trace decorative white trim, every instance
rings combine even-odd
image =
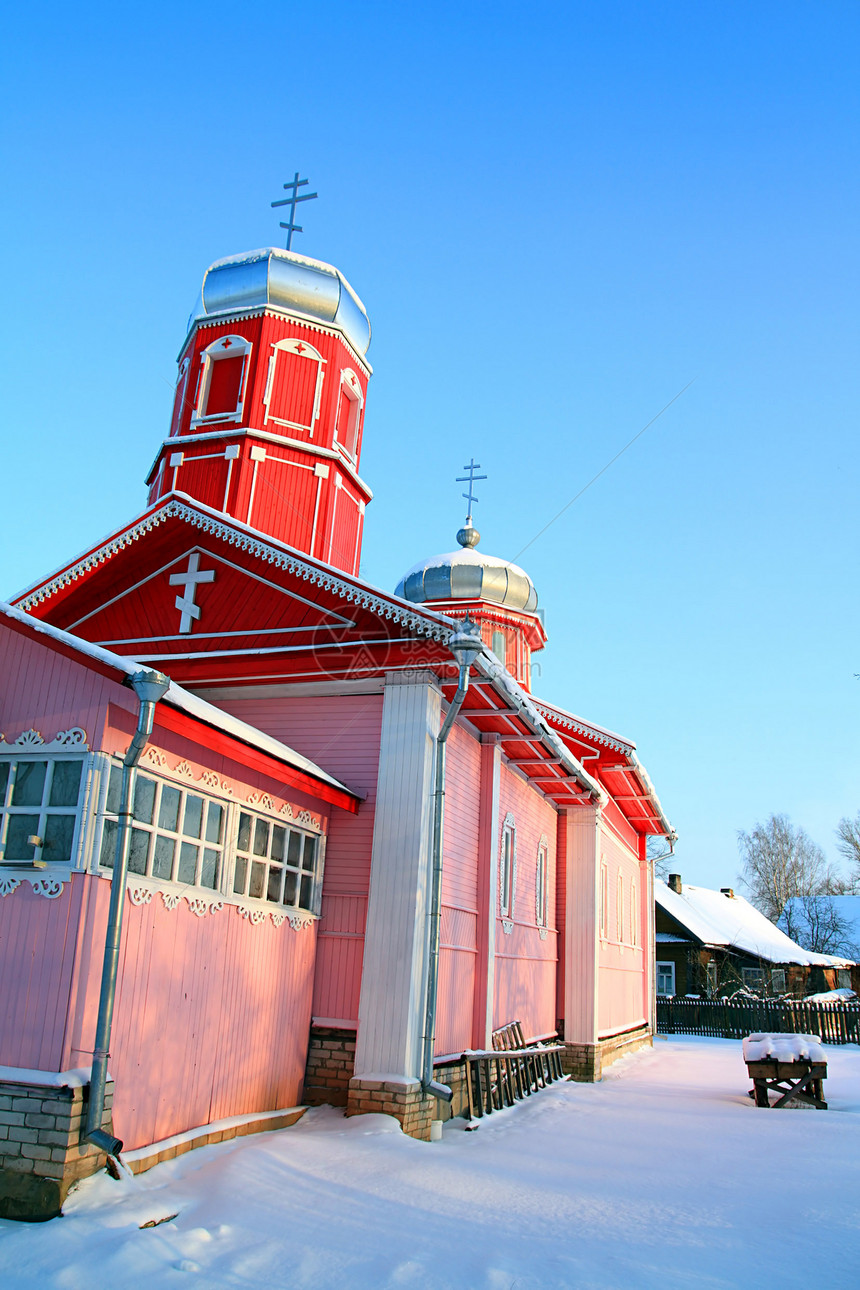
[[[540,927],[539,930],[540,940],[543,941],[547,940],[548,931],[547,927]]]
[[[297,911],[287,910],[286,917],[290,925],[293,930],[301,930],[309,926],[315,921],[312,915],[303,911]]]
[[[144,755],[144,760],[161,769],[167,768],[168,765],[166,756],[151,744]]]
[[[194,779],[194,770],[188,761],[183,759],[176,766],[173,773],[188,779]]]
[[[280,808],[279,813],[289,819],[294,819],[294,812],[290,803],[284,802]]]
[[[265,909],[251,908],[244,905],[236,906],[238,914],[243,918],[251,922],[253,926],[258,926],[264,922],[269,911]]]
[[[162,900],[166,908],[170,911],[174,911],[183,895],[178,892],[163,891],[162,889],[161,894]]]
[[[221,782],[217,773],[211,770],[204,770],[200,777],[200,782],[207,787],[217,789],[221,789]]]
[[[501,920],[502,922],[503,932],[506,934],[511,934],[513,930],[514,924],[512,920],[506,918]]]
[[[281,927],[287,916],[285,912],[271,911],[271,918],[273,923],[277,928]]]
[[[200,897],[196,897],[186,896],[185,898],[191,912],[198,917],[202,917],[212,910],[213,906],[210,902]]]
[[[64,885],[63,880],[55,877],[42,877],[31,879],[31,883],[34,894],[40,895],[48,899],[57,899],[62,893]]]
[[[222,521],[175,499],[171,500],[19,601],[17,607],[26,612],[40,604],[171,518],[177,518],[271,565],[345,600],[430,639],[445,642],[455,630],[445,621],[432,621],[438,617],[420,614],[411,607],[375,593],[367,587],[350,583],[330,569],[318,568],[285,549],[279,549],[237,526]]]
[[[307,432],[312,439],[314,430],[320,414],[321,396],[327,361],[317,349],[300,338],[288,338],[271,344],[272,353],[270,357],[266,384],[262,401],[265,407],[264,426],[269,422]],[[270,412],[271,395],[279,352],[291,353],[303,360],[306,356],[309,361],[315,361],[317,365],[314,398],[310,423],[301,423],[274,416]]]
[[[249,794],[246,800],[248,805],[256,807],[258,806],[263,809],[272,812],[275,810],[274,804],[272,798],[266,793],[262,793],[254,791]]]
[[[129,886],[127,889],[129,897],[133,905],[138,906],[151,903],[154,889],[140,886]]]
[[[513,928],[513,918],[516,901],[517,873],[517,834],[515,818],[513,813],[508,811],[499,831],[498,891],[499,913],[505,932],[510,933]],[[510,899],[509,908],[505,906],[504,875],[504,866],[502,860],[504,854],[505,838],[509,832],[512,840]]]
[[[538,842],[535,875],[535,913],[536,925],[542,930],[542,939],[545,939],[549,912],[549,842],[546,835],[542,833]],[[543,916],[543,921],[541,921],[541,854],[543,850],[545,858],[543,901],[544,905]]]
[[[86,731],[78,726],[58,732],[52,741],[46,742],[40,732],[32,728],[23,732],[10,744],[6,740],[4,735],[0,732],[0,744],[5,744],[8,751],[17,748],[38,750],[40,752],[73,751],[89,751]]]
[[[21,880],[20,878],[2,875],[0,875],[0,897],[4,897],[14,892],[20,886]]]

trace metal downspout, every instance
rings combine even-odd
[[[448,642],[459,663],[458,687],[436,741],[434,807],[431,880],[430,889],[428,967],[422,1077],[423,1091],[450,1102],[453,1093],[449,1087],[433,1079],[433,1067],[438,988],[439,947],[440,941],[446,748],[448,738],[467,694],[471,664],[483,648],[480,638],[474,634],[473,626],[467,617],[460,632]]]
[[[111,888],[96,1033],[90,1082],[85,1138],[110,1155],[118,1156],[123,1142],[102,1129],[109,1048],[116,991],[122,920],[128,868],[136,768],[153,728],[155,706],[167,691],[170,681],[164,674],[154,670],[143,670],[132,675],[128,682],[134,689],[139,701],[137,728],[123,761],[119,825]]]

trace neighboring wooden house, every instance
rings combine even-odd
[[[656,987],[658,995],[724,996],[742,988],[758,995],[782,996],[787,994],[799,996],[850,984],[850,962],[842,957],[811,952],[798,945],[741,896],[728,887],[717,891],[682,883],[680,875],[671,874],[666,885],[655,883]]]
[[[843,955],[854,960],[860,960],[860,895],[846,894],[796,897],[788,901],[777,923],[784,932],[800,942],[813,945],[818,951]],[[852,965],[850,988],[860,995],[860,961]],[[840,978],[843,988],[849,984]]]
[[[368,487],[359,474],[368,378],[369,325],[362,305],[337,269],[295,254],[268,248],[212,265],[180,355],[173,421],[150,474],[146,511],[20,595],[0,620],[0,971],[0,1130],[0,1214],[55,1212],[70,1178],[105,1157],[80,1145],[80,1114],[96,1043],[96,1012],[117,838],[116,776],[134,730],[135,699],[124,683],[129,674],[157,669],[175,682],[158,704],[133,808],[131,861],[111,1052],[114,1128],[129,1150],[153,1158],[181,1143],[272,1124],[302,1100],[397,1115],[407,1132],[426,1138],[438,1114],[433,1065],[450,1055],[491,1046],[493,1029],[518,1019],[529,1041],[561,1034],[567,1071],[591,1080],[618,1054],[651,1042],[654,904],[646,838],[674,834],[632,743],[531,694],[531,657],[547,640],[532,580],[512,563],[480,553],[471,522],[457,535],[461,550],[422,561],[392,595],[358,577]],[[436,772],[447,760],[443,815],[436,812]],[[29,1099],[36,1122],[20,1126],[15,1101]],[[447,745],[438,738],[447,712],[453,716]]]

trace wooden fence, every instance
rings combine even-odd
[[[825,1042],[835,1044],[860,1043],[860,1003],[845,1004],[783,1000],[703,1000],[659,997],[657,1001],[657,1032],[663,1034],[691,1034],[733,1038],[741,1038],[751,1033],[800,1033],[818,1035]]]

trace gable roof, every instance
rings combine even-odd
[[[680,895],[665,884],[659,883],[654,885],[656,905],[704,945],[714,948],[735,949],[771,963],[828,966],[847,966],[847,960],[806,950],[794,942],[743,897],[736,895],[729,897],[719,891],[683,884]]]
[[[354,812],[361,797],[306,757],[252,726],[193,694],[171,681],[161,702],[251,748],[255,749],[329,788],[335,792],[325,794],[325,799]],[[121,656],[38,619],[7,603],[0,601],[0,616],[12,625],[38,637],[43,637],[66,652],[77,656],[82,663],[119,674],[117,679],[121,680],[141,670],[141,664],[129,656]]]

